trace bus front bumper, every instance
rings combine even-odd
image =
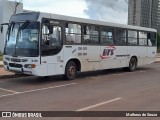
[[[41,68],[41,66],[37,66],[34,68],[27,68],[23,67],[19,68],[15,67],[11,67],[8,65],[4,65],[4,69],[7,71],[9,71],[15,73],[20,73],[28,75],[43,76],[47,76],[47,75],[46,71],[48,71],[44,69],[46,68]]]

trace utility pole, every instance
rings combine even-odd
[[[15,3],[14,10],[13,14],[16,14],[18,6],[24,1],[22,0],[18,0],[20,1],[15,0]]]

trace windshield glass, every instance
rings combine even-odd
[[[35,57],[39,55],[39,46],[38,42],[39,34],[39,23],[37,22],[31,22],[27,21],[25,22],[11,23],[8,29],[6,40],[5,53],[7,55],[18,56],[31,57]]]

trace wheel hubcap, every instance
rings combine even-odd
[[[69,68],[69,74],[70,76],[74,76],[75,74],[76,69],[74,68],[76,67],[72,66]]]

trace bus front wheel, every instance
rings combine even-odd
[[[77,74],[77,66],[74,61],[69,61],[66,66],[65,71],[65,78],[68,80],[72,80],[76,78]]]
[[[135,57],[132,57],[130,60],[128,70],[131,72],[135,71],[137,67],[137,61]]]

